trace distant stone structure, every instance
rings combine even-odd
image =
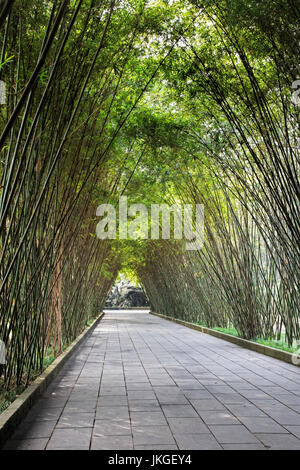
[[[121,308],[138,307],[142,307],[149,306],[149,303],[145,294],[141,287],[133,285],[128,279],[122,278],[114,285],[109,295],[105,304],[105,307],[116,307]]]

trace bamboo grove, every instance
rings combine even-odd
[[[145,290],[154,311],[213,327],[233,326],[244,339],[284,337],[290,346],[300,339],[299,257],[300,253],[299,182],[299,122],[300,102],[292,98],[300,72],[297,54],[300,36],[298,3],[294,0],[266,1],[223,0],[219,1],[74,0],[58,1],[17,0],[0,3],[1,42],[0,79],[5,85],[6,99],[0,106],[1,134],[0,201],[0,336],[7,348],[7,362],[2,379],[5,389],[27,384],[45,365],[48,355],[56,356],[99,314],[119,271],[136,277]],[[204,247],[199,251],[187,251],[182,240],[99,240],[96,236],[96,209],[102,202],[117,206],[120,195],[126,195],[131,203],[156,204],[203,204],[205,213]]]

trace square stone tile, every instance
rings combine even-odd
[[[157,445],[137,445],[135,446],[135,450],[178,450],[178,449],[177,445],[173,445],[169,444],[170,445],[155,444]]]
[[[200,417],[194,418],[183,418],[179,417],[177,418],[168,418],[168,422],[173,434],[182,434],[186,433],[190,434],[195,433],[193,434],[204,433],[209,433],[209,430]]]
[[[91,393],[95,393],[97,394],[99,390],[99,383],[97,382],[89,382],[85,383],[76,383],[73,388],[72,393],[84,393],[85,395]]]
[[[287,391],[282,387],[280,387],[274,384],[270,386],[264,386],[259,388],[263,390],[263,391],[269,395],[272,395],[283,394]]]
[[[148,378],[143,376],[138,376],[140,377],[126,377],[126,383],[127,385],[132,384],[140,383],[149,384],[149,380]]]
[[[156,393],[158,401],[159,401],[161,405],[173,404],[174,405],[186,404],[188,405],[189,403],[187,399],[182,392],[182,394],[179,394],[181,393],[175,394]]]
[[[294,436],[290,434],[265,434],[261,433],[256,435],[263,443],[267,447],[272,450],[300,450],[300,440]]]
[[[69,428],[67,429],[55,429],[51,437],[47,446],[47,450],[87,450],[89,449],[92,431],[92,428]]]
[[[256,399],[260,399],[271,400],[275,398],[272,396],[260,390],[256,389],[252,390],[245,390],[241,391],[241,395],[246,398],[250,399],[250,400],[254,398]]]
[[[153,411],[149,412],[145,411],[143,412],[131,412],[131,420],[132,426],[136,426],[157,425],[166,425],[168,424],[164,415],[161,411]]]
[[[79,376],[81,378],[85,378],[89,377],[94,378],[98,378],[101,376],[102,370],[99,369],[99,370],[92,368],[84,368]]]
[[[174,439],[168,426],[140,426],[132,428],[133,435],[134,445],[153,445],[160,444],[158,445],[164,444],[168,445],[171,444],[176,445]]]
[[[249,403],[248,399],[237,393],[214,393],[215,397],[222,403],[226,405],[229,404],[245,404]]]
[[[300,397],[290,393],[288,395],[287,393],[285,394],[276,395],[276,399],[282,403],[286,405],[293,405],[300,406]]]
[[[100,389],[100,396],[107,396],[105,395],[112,396],[126,396],[127,394],[127,392],[125,386],[113,387],[102,386]]]
[[[45,393],[43,394],[43,398],[60,397],[69,397],[73,389],[73,387],[68,385],[66,386],[61,385],[61,386],[52,387],[51,389],[47,389]]]
[[[130,421],[125,419],[116,419],[112,420],[106,419],[96,419],[95,422],[93,432],[93,436],[98,437],[110,436],[114,436],[131,435],[130,425]]]
[[[100,384],[100,377],[96,377],[90,378],[92,377],[79,377],[76,382],[78,384],[90,384],[92,383],[98,386],[99,388]]]
[[[229,381],[228,383],[232,388],[238,392],[242,393],[245,390],[257,390],[257,388],[253,385],[245,381],[238,382],[236,381]]]
[[[74,413],[64,412],[61,417],[57,423],[56,428],[67,428],[88,427],[92,427],[94,423],[95,412],[79,413]]]
[[[128,391],[132,391],[136,390],[137,391],[141,391],[146,390],[144,391],[152,390],[152,387],[150,383],[148,382],[141,382],[133,383],[129,382],[131,383],[127,383],[127,389]]]
[[[198,417],[198,415],[194,408],[190,405],[162,405],[162,408],[164,412],[167,417]]]
[[[88,392],[90,393],[79,391],[75,391],[77,392],[72,392],[69,398],[68,403],[69,405],[74,404],[76,404],[76,402],[80,402],[81,403],[86,400],[94,401],[96,402],[98,398],[98,391],[94,391]]]
[[[222,448],[212,434],[175,434],[175,439],[180,450],[221,450]]]
[[[85,400],[81,401],[78,401],[68,402],[64,408],[64,412],[72,413],[76,413],[85,412],[83,413],[89,412],[93,412],[95,409],[97,404],[97,400]]]
[[[194,400],[190,400],[193,406],[196,410],[198,413],[202,411],[226,411],[226,409],[224,405],[217,400],[215,399],[202,399],[196,400],[192,399]]]
[[[186,380],[188,381],[176,381],[177,385],[181,388],[181,390],[187,391],[192,390],[205,390],[203,385],[201,384],[197,381],[192,381]]]
[[[249,451],[254,450],[267,450],[267,448],[263,446],[263,444],[258,443],[256,444],[222,444],[223,449],[226,450],[245,450]]]
[[[156,394],[161,395],[182,395],[182,392],[180,388],[174,383],[173,385],[165,386],[157,386],[153,387],[153,390]]]
[[[129,408],[131,412],[136,411],[136,412],[147,411],[154,411],[161,410],[160,403],[156,400],[140,400],[134,399],[136,400],[129,400]]]
[[[153,387],[157,386],[170,385],[174,385],[174,381],[169,377],[170,378],[160,378],[158,379],[154,378],[150,378],[150,382]]]
[[[237,405],[227,404],[227,408],[231,411],[231,413],[239,418],[240,417],[252,417],[250,416],[257,417],[266,417],[266,413],[265,413],[261,410],[255,406],[249,403],[250,404]]]
[[[52,397],[45,398],[41,398],[39,401],[39,405],[43,408],[51,408],[55,407],[62,408],[66,405],[68,398],[69,397],[62,397],[50,396]]]
[[[223,383],[224,384],[216,385],[207,385],[206,387],[209,392],[214,394],[218,393],[223,394],[234,393],[234,390],[229,386]]]
[[[297,413],[292,411],[292,410],[286,412],[283,410],[278,412],[275,408],[275,410],[270,410],[266,412],[266,413],[280,424],[284,426],[289,425],[300,425],[300,415]]]
[[[151,390],[143,390],[139,391],[135,390],[134,391],[130,390],[128,392],[128,396],[130,400],[140,399],[143,400],[155,400],[156,398],[155,393]]]
[[[245,426],[241,425],[210,425],[209,428],[219,443],[224,444],[242,444],[240,443],[246,444],[257,443],[258,441],[253,435],[253,434],[248,431]]]
[[[123,435],[121,436],[102,436],[104,437],[93,436],[91,446],[91,450],[133,450],[133,444],[131,436],[127,435]]]
[[[57,421],[63,410],[63,408],[47,408],[43,409],[43,408],[39,406],[32,409],[31,409],[27,415],[24,420],[24,422],[46,421]]]
[[[23,422],[17,429],[13,435],[11,439],[26,439],[45,438],[49,438],[51,435],[54,428],[56,424],[56,420],[46,421],[27,422]]]
[[[272,419],[268,417],[240,417],[240,421],[253,433],[287,433],[288,431],[286,430]]]
[[[205,390],[184,390],[184,394],[189,400],[200,399],[213,399],[214,401],[214,396],[209,392]]]
[[[129,408],[126,406],[117,406],[113,407],[101,406],[96,409],[96,419],[108,419],[112,420],[117,419],[129,419]]]
[[[111,407],[116,406],[126,406],[128,403],[127,397],[125,396],[100,396],[98,400],[97,407],[103,406],[107,406]]]
[[[214,425],[233,424],[240,424],[237,418],[232,415],[229,411],[199,411],[199,414],[203,421],[208,425]]]
[[[300,439],[300,426],[293,426],[289,425],[285,427],[287,428],[287,429],[298,438]]]

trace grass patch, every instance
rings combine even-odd
[[[288,352],[293,353],[298,351],[300,346],[295,342],[294,346],[289,346],[285,341],[284,339],[277,340],[271,339],[266,340],[262,339],[255,339],[254,342],[271,347],[282,350]]]
[[[7,409],[12,402],[24,391],[25,387],[26,386],[19,386],[8,391],[3,390],[3,382],[1,378],[0,385],[0,414]],[[2,392],[1,390],[2,387]]]
[[[50,366],[57,356],[53,352],[52,348],[47,349],[43,360],[43,364],[42,371],[36,371],[31,375],[28,385],[23,384],[16,386],[13,385],[10,390],[4,390],[4,382],[2,378],[0,378],[0,414],[7,409],[12,402],[24,391],[27,387],[31,383],[46,369]],[[67,349],[67,345],[63,345],[63,350]]]
[[[94,323],[95,319],[96,318],[91,318],[86,322],[86,326],[88,327],[92,325]]]
[[[44,370],[54,361],[55,357],[52,353],[44,357],[43,362],[43,370]]]
[[[231,327],[224,328],[220,327],[214,327],[211,329],[218,331],[234,336],[238,337],[239,336],[237,330],[235,328]]]
[[[288,345],[285,339],[285,335],[283,334],[282,334],[280,339],[279,340],[271,339],[267,339],[255,338],[250,341],[267,346],[277,349],[292,353],[294,353],[298,351],[300,347],[300,346],[295,340],[293,345],[291,346]],[[218,331],[234,336],[239,337],[239,335],[236,329],[232,327],[225,328],[219,327],[214,327],[211,329]]]
[[[50,347],[46,352],[43,362],[43,366],[42,371],[37,371],[32,374],[29,381],[28,385],[23,384],[16,386],[13,385],[10,390],[4,390],[4,382],[2,378],[0,378],[0,414],[7,409],[12,402],[26,389],[29,384],[33,381],[53,362],[55,358]]]
[[[33,373],[28,384],[26,386],[24,385],[14,386],[8,391],[4,389],[4,382],[2,377],[1,379],[1,370],[0,373],[0,414],[25,390],[29,384],[33,381],[46,369],[51,365],[51,364],[58,356],[52,348],[48,348],[45,352],[45,355],[43,360],[43,364],[42,371],[37,371]],[[90,327],[95,320],[95,318],[90,318],[86,323],[86,327]],[[71,344],[73,340],[63,345],[62,350],[65,351],[70,344]]]
[[[285,333],[281,333],[281,339],[277,340],[269,338],[270,339],[255,338],[250,341],[267,346],[287,352],[292,353],[299,353],[300,347],[300,342],[294,341],[292,346],[289,346],[286,340]],[[178,318],[178,320],[182,320],[195,325],[200,326],[224,333],[233,336],[243,339],[238,332],[233,326],[229,327],[209,327],[202,322],[198,321],[191,321],[186,318],[181,318],[183,319]]]

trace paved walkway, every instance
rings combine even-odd
[[[190,449],[300,449],[300,368],[264,356],[232,344],[142,312],[129,311],[123,312],[109,311],[91,336],[71,358],[43,396],[30,412],[7,445],[7,449]]]

